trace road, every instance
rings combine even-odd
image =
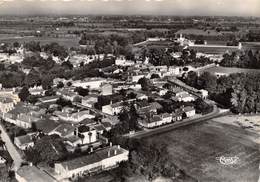
[[[226,113],[220,113],[219,108],[218,110],[217,106],[214,106],[214,108],[212,112],[199,118],[193,118],[187,119],[174,123],[162,126],[157,128],[151,129],[142,130],[142,131],[134,133],[135,134],[129,134],[125,135],[126,137],[135,138],[139,138],[137,139],[144,138],[150,136],[156,135],[162,133],[167,132],[180,127],[205,121],[224,115]]]
[[[13,169],[14,171],[18,170],[21,165],[23,162],[23,160],[21,156],[14,145],[9,136],[4,128],[0,122],[1,137],[2,139],[5,143],[5,145],[8,151],[14,162],[13,165]]]

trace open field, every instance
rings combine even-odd
[[[176,34],[191,35],[202,35],[209,36],[207,35],[213,36],[217,36],[222,34],[214,30],[209,30],[205,31],[201,29],[189,28],[186,29],[182,29],[176,32]]]
[[[210,121],[181,128],[159,135],[146,139],[158,142],[166,141],[169,150],[172,156],[172,160],[180,167],[184,169],[187,173],[202,182],[256,182],[259,175],[259,171],[258,168],[260,160],[260,156],[259,145],[250,138],[257,138],[260,136],[235,126],[216,122],[210,120]],[[226,166],[220,163],[217,158],[222,156],[229,157],[233,157],[237,156],[239,158],[238,162],[233,165]]]
[[[56,42],[63,46],[70,48],[71,47],[78,47],[79,45],[79,39],[77,38],[61,38],[43,37],[35,37],[31,36],[25,37],[21,37],[13,35],[12,36],[8,35],[6,37],[2,35],[0,35],[0,43],[11,43],[11,44],[15,42],[24,43],[31,42],[29,41],[34,41],[39,42],[44,45],[49,43]]]
[[[258,69],[248,69],[240,68],[230,67],[214,66],[216,67],[212,67],[204,69],[203,72],[209,72],[215,74],[223,73],[226,74],[243,73],[260,73],[260,70]]]
[[[218,118],[212,119],[215,121],[222,123],[230,124],[241,128],[243,129],[257,133],[260,135],[260,119],[260,115],[239,115],[241,116],[237,115],[235,116],[233,115],[228,115],[230,116],[226,116]],[[260,144],[260,136],[254,141],[259,144]],[[253,137],[252,139],[254,139]]]

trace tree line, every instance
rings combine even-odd
[[[191,71],[185,76],[181,78],[187,84],[198,89],[205,89],[209,91],[210,98],[216,101],[226,107],[231,108],[233,112],[238,113],[249,113],[253,112],[255,113],[260,111],[260,73],[238,73],[232,74],[228,76],[222,76],[218,78],[215,75],[208,72],[205,72],[199,75],[195,72]]]

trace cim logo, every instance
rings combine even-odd
[[[233,165],[238,163],[239,159],[240,158],[236,156],[232,157],[228,157],[222,156],[221,157],[217,157],[216,160],[220,162],[220,164],[228,166],[229,165]]]

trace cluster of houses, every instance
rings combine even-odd
[[[138,122],[140,126],[144,127],[145,128],[153,128],[168,124],[173,123],[177,121],[180,121],[185,118],[189,118],[194,116],[196,115],[196,111],[193,107],[189,106],[187,106],[180,109],[178,109],[174,112],[170,114],[169,113],[157,114],[153,114],[149,113],[147,116],[147,114],[143,114],[141,118]]]
[[[1,83],[0,86],[0,113],[3,114],[8,112],[13,109],[18,102],[20,102],[20,97],[19,99],[18,92],[14,89],[3,89]]]
[[[55,94],[51,96],[46,96],[46,91],[40,86],[36,86],[28,89],[31,95],[39,97],[37,103],[33,105],[31,104],[20,102],[18,92],[14,89],[2,89],[0,84],[0,109],[1,115],[4,120],[28,131],[26,135],[18,136],[14,137],[14,143],[18,149],[24,151],[34,146],[36,140],[39,139],[40,134],[51,135],[57,135],[62,138],[67,150],[73,153],[78,149],[82,151],[88,151],[90,154],[60,162],[55,163],[51,178],[35,166],[22,166],[16,173],[16,177],[18,181],[27,181],[38,178],[48,181],[71,179],[97,172],[108,170],[117,166],[120,162],[127,161],[129,152],[118,145],[114,146],[112,144],[108,147],[109,141],[104,135],[104,133],[110,131],[118,121],[118,114],[128,105],[133,104],[139,116],[138,125],[144,128],[153,128],[183,120],[185,118],[190,118],[196,116],[196,110],[190,106],[185,106],[185,103],[194,102],[198,97],[207,98],[207,91],[194,89],[175,79],[175,77],[181,75],[184,71],[182,67],[154,66],[149,64],[149,60],[145,60],[145,64],[128,60],[124,57],[117,57],[114,66],[118,73],[122,73],[125,78],[120,80],[108,78],[86,78],[82,80],[68,80],[61,78],[55,78],[53,81]],[[97,60],[103,61],[105,55],[84,55],[76,54],[67,58],[71,63],[75,67]],[[168,100],[184,103],[182,106],[171,113],[164,112],[158,100]],[[141,84],[138,83],[141,78],[149,78],[152,84],[151,89],[148,93],[143,90]],[[100,97],[111,98],[111,102],[103,105],[98,109],[97,105],[100,104]],[[125,90],[125,97],[114,102],[112,98],[116,95],[122,96]],[[60,104],[61,100],[67,101],[71,104],[64,106]],[[88,93],[83,95],[79,93],[78,88],[83,89]],[[41,56],[46,59],[49,56],[41,52]],[[58,63],[60,63],[59,57],[53,59]],[[179,41],[186,41],[182,37]],[[110,69],[106,69],[108,74]]]

